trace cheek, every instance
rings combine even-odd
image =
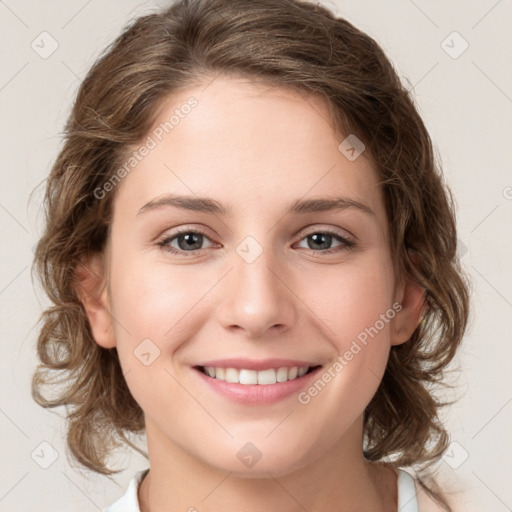
[[[192,314],[196,305],[205,292],[187,272],[182,272],[183,267],[173,273],[164,267],[145,263],[150,260],[142,256],[125,254],[112,265],[111,278],[112,298],[112,310],[118,354],[128,388],[135,399],[145,411],[158,410],[165,405],[159,402],[162,398],[154,389],[166,390],[165,396],[173,396],[173,406],[186,406],[186,398],[172,377],[173,371],[170,365],[169,355],[176,351],[184,340],[188,339],[194,334],[190,330],[194,324],[188,315]]]
[[[311,300],[315,304],[314,310],[328,328],[323,330],[339,356],[337,370],[332,372],[336,374],[343,374],[343,378],[335,380],[342,385],[348,384],[359,391],[353,394],[354,400],[360,391],[367,399],[376,389],[384,372],[389,354],[391,322],[396,313],[393,307],[392,271],[385,254],[376,254],[370,257],[359,260],[357,264],[338,271],[336,276],[327,276],[316,284],[324,286],[316,288],[317,293]],[[320,294],[321,289],[328,292]]]
[[[309,296],[315,312],[322,318],[330,329],[332,338],[338,339],[342,342],[354,337],[374,325],[392,306],[393,290],[389,267],[386,263],[385,256],[360,259],[356,264],[344,266],[330,274],[312,276],[310,285],[315,284],[315,287],[309,286],[309,290],[316,290]],[[385,329],[379,321],[380,330],[386,331],[389,324],[385,323]]]
[[[138,337],[150,338],[159,344],[170,337],[174,338],[175,331],[180,330],[186,321],[185,315],[191,312],[207,291],[206,282],[197,278],[197,269],[193,271],[193,266],[179,266],[173,271],[161,264],[147,264],[152,261],[142,254],[138,256],[127,256],[112,270],[111,279],[113,294],[113,313],[121,323],[125,322],[126,330]],[[136,343],[135,338],[131,343]]]

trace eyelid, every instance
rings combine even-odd
[[[359,240],[357,236],[345,229],[334,226],[321,225],[317,224],[310,225],[311,229],[308,229],[308,225],[297,233],[297,236],[302,233],[302,237],[307,236],[310,234],[320,232],[328,232],[339,236],[353,242],[357,242]]]
[[[207,232],[205,228],[196,226],[182,225],[175,228],[171,228],[171,233],[167,232],[158,238],[156,245],[163,249],[176,254],[193,256],[195,254],[200,253],[212,247],[190,251],[186,251],[169,247],[171,240],[177,239],[180,235],[192,233],[200,234],[211,242],[213,246],[219,246]],[[294,238],[300,235],[300,238],[292,245],[295,246],[310,235],[320,233],[327,234],[336,238],[344,245],[346,250],[350,250],[357,246],[358,238],[348,231],[332,226],[327,227],[316,224],[312,224],[301,229]],[[337,252],[336,248],[320,251],[310,251],[326,254]]]
[[[343,238],[353,239],[352,241],[358,241],[358,237],[349,231],[344,229],[333,226],[315,224],[311,224],[300,229],[294,236],[294,238],[300,235],[303,237],[313,233],[322,232],[331,232]],[[200,225],[182,225],[175,228],[169,228],[173,232],[166,234],[164,234],[158,237],[159,240],[177,236],[184,233],[197,232],[203,235],[213,242],[212,237],[208,234],[207,229]]]
[[[171,228],[170,232],[168,230],[158,237],[158,243],[160,243],[167,240],[174,239],[183,234],[194,233],[200,234],[206,238],[211,242],[215,244],[212,238],[204,228],[195,226],[179,226],[175,228]]]
[[[173,238],[184,233],[196,232],[201,234],[213,241],[210,234],[211,230],[207,228],[200,224],[199,225],[195,224],[196,225],[181,225],[173,227],[167,229],[160,235],[155,239],[160,240],[169,238]]]

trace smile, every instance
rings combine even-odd
[[[199,378],[198,385],[205,386],[205,390],[234,403],[251,406],[261,406],[273,404],[285,399],[292,397],[308,386],[316,377],[322,367],[321,365],[303,366],[280,366],[272,368],[265,368],[260,364],[256,364],[261,367],[257,369],[238,368],[230,366],[220,366],[198,365],[193,367],[194,372]]]
[[[246,385],[271,385],[297,379],[303,376],[317,367],[300,366],[289,367],[271,368],[258,371],[250,369],[243,369],[206,366],[199,366],[198,369],[210,377],[230,383]]]

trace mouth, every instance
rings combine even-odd
[[[219,381],[223,381],[232,384],[238,384],[250,386],[256,385],[261,386],[274,385],[274,384],[297,380],[317,370],[322,365],[281,367],[258,370],[242,368],[225,367],[205,366],[197,365],[192,368],[211,378]]]
[[[210,390],[216,395],[238,405],[249,406],[268,406],[272,404],[276,404],[282,400],[290,399],[311,384],[321,371],[322,365],[300,366],[281,366],[270,368],[266,368],[258,362],[259,369],[242,368],[235,368],[231,366],[221,366],[197,365],[191,368],[198,377],[198,386],[206,386],[204,390]]]

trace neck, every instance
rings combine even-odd
[[[351,512],[358,510],[371,510],[375,512],[395,512],[397,508],[397,476],[393,470],[381,464],[371,463],[364,459],[361,451],[349,447],[362,447],[362,422],[358,420],[336,445],[328,449],[313,461],[289,471],[278,472],[264,471],[256,472],[257,464],[245,474],[212,466],[199,458],[183,450],[167,438],[162,438],[161,433],[146,418],[146,430],[151,469],[139,487],[138,496],[141,512],[169,512],[179,510],[208,512],[222,510],[226,512],[244,511],[279,510],[283,512],[318,512],[328,510]]]

